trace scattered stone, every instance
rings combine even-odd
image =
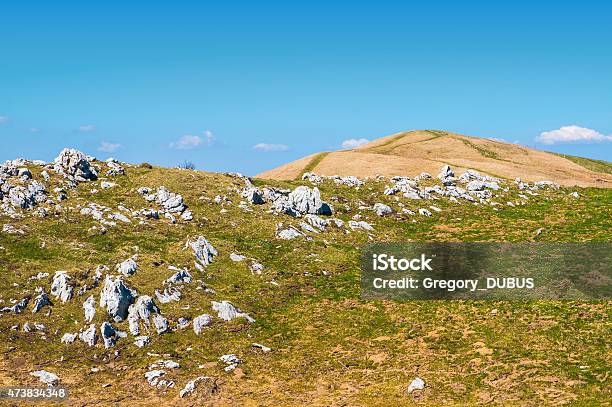
[[[235,262],[240,262],[245,260],[246,258],[246,256],[237,254],[235,253],[231,253],[230,255],[230,259]]]
[[[154,364],[149,365],[149,369],[165,368],[170,369],[176,369],[180,368],[180,364],[174,361],[170,360],[157,360],[159,361],[152,363]]]
[[[94,295],[90,295],[83,304],[84,314],[85,318],[85,322],[90,323],[93,319],[95,315],[96,311],[95,304],[95,299]]]
[[[156,328],[157,333],[160,335],[169,331],[169,325],[168,321],[165,317],[160,314],[155,314],[153,317],[153,321]]]
[[[424,208],[420,208],[418,211],[420,215],[430,217],[432,216],[432,213],[428,210]]]
[[[272,351],[273,350],[269,347],[265,346],[261,344],[255,343],[254,344],[253,342],[252,347],[260,349],[265,353]]]
[[[251,187],[246,189],[242,192],[241,196],[246,199],[249,203],[256,205],[260,205],[265,203],[265,201],[261,193],[258,189]]]
[[[109,348],[115,345],[118,339],[127,337],[127,333],[117,330],[108,322],[103,322],[100,328],[100,332],[104,343],[105,348]]]
[[[455,175],[453,171],[449,165],[444,165],[441,169],[439,174],[438,177],[439,179],[443,179],[451,177],[454,177]]]
[[[143,295],[143,296],[138,297],[134,304],[130,305],[128,311],[128,321],[130,333],[135,336],[140,334],[140,322],[141,320],[145,327],[148,330],[150,326],[150,319],[152,315],[156,315],[161,312],[150,296]]]
[[[31,377],[32,376],[38,377],[41,382],[46,384],[49,386],[54,386],[58,384],[60,380],[60,379],[57,375],[47,371],[43,370],[38,370],[40,371],[35,371],[30,373]]]
[[[217,251],[203,236],[199,236],[194,242],[187,242],[192,249],[197,260],[196,265],[200,268],[205,267],[212,262],[214,256],[218,255]]]
[[[308,214],[331,215],[332,211],[328,204],[321,200],[320,192],[317,187],[311,188],[304,186],[299,186],[289,194],[288,201],[292,208],[297,212],[301,214]]]
[[[260,275],[264,269],[264,267],[261,263],[254,261],[250,264],[250,267],[249,267],[252,273]]]
[[[224,369],[227,372],[234,370],[238,365],[239,364],[243,363],[241,359],[240,359],[234,354],[225,354],[227,355],[222,355],[219,359],[219,360],[227,365]]]
[[[425,382],[420,378],[415,378],[409,385],[406,391],[409,394],[416,390],[423,390],[425,386]]]
[[[361,229],[369,231],[373,231],[374,229],[368,222],[362,221],[354,221],[352,220],[348,222],[350,228],[354,230]]]
[[[117,264],[116,268],[118,272],[126,276],[134,274],[138,269],[138,266],[136,262],[137,258],[137,255],[134,255],[134,256],[126,260],[121,263]]]
[[[116,159],[112,158],[110,158],[106,160],[107,166],[108,164],[109,169],[106,174],[109,176],[125,175],[125,170]]]
[[[211,316],[207,314],[203,314],[193,319],[193,329],[196,335],[199,335],[202,331],[204,327],[209,327],[212,322],[212,316]]]
[[[51,289],[51,295],[52,295],[59,299],[64,303],[72,298],[73,292],[73,286],[70,285],[70,277],[66,271],[57,271],[53,278]]]
[[[183,329],[188,327],[190,323],[190,321],[189,319],[184,317],[180,317],[177,321],[177,328],[179,329]]]
[[[155,290],[155,294],[159,302],[163,304],[168,303],[174,301],[180,301],[181,296],[181,292],[177,289],[173,287],[169,287],[164,289],[163,293],[162,294],[159,290]]]
[[[303,236],[303,235],[300,231],[295,228],[291,226],[289,228],[280,230],[276,233],[277,237],[284,240],[291,240],[298,237]]]
[[[137,295],[135,291],[129,289],[119,277],[114,280],[112,276],[108,275],[106,277],[104,286],[101,292],[100,301],[100,307],[106,308],[108,314],[117,322],[124,320],[127,316],[129,307]]]
[[[134,341],[134,343],[137,347],[141,348],[145,346],[150,343],[150,337],[148,336],[137,336]]]
[[[16,314],[23,312],[27,306],[28,303],[30,299],[30,297],[25,297],[20,301],[16,303],[11,307],[6,307],[0,308],[0,312],[12,312]]]
[[[66,333],[62,336],[61,341],[61,343],[71,344],[72,343],[76,340],[77,336],[77,333]]]
[[[163,370],[153,370],[145,373],[145,377],[150,386],[155,387],[173,387],[173,382],[168,382],[164,380],[159,379],[167,373]],[[168,384],[172,383],[172,385]]]
[[[187,269],[180,269],[170,265],[169,269],[177,272],[165,281],[169,282],[168,283],[172,284],[187,283],[191,283],[192,279],[191,275]]]
[[[97,341],[97,333],[95,324],[91,324],[88,329],[84,330],[79,333],[79,339],[91,347],[95,345]]]
[[[378,216],[384,216],[393,213],[393,210],[387,205],[380,203],[376,203],[373,208],[373,209]]]
[[[248,314],[243,312],[234,306],[231,302],[227,301],[223,301],[219,302],[212,301],[212,309],[218,312],[218,317],[224,320],[229,321],[236,318],[243,317],[249,322],[253,323],[255,320]]]
[[[44,306],[52,305],[46,292],[40,288],[40,292],[38,296],[34,299],[34,303],[32,311],[32,313],[36,313],[40,311]]]
[[[101,181],[100,187],[103,189],[109,189],[114,187],[118,184],[112,182],[104,181],[102,183]]]
[[[307,223],[323,232],[329,224],[329,221],[320,217],[316,215],[310,214],[303,216]]]
[[[196,389],[199,383],[205,381],[211,381],[212,379],[211,377],[205,376],[200,376],[188,382],[187,383],[183,389],[181,390],[179,394],[181,398],[187,397],[188,396],[192,394]]]

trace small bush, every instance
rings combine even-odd
[[[144,162],[140,164],[139,165],[140,168],[152,169],[153,167],[150,163]]]
[[[189,161],[185,161],[178,165],[178,168],[183,169],[185,169],[194,170],[196,167],[194,163]]]

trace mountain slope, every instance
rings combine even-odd
[[[592,160],[569,157],[494,140],[466,136],[444,131],[421,130],[400,133],[378,139],[356,149],[314,154],[260,174],[258,178],[283,180],[296,179],[306,172],[312,172],[322,175],[356,176],[361,177],[380,175],[391,176],[401,175],[415,176],[424,171],[435,174],[443,164],[449,164],[460,171],[471,169],[496,177],[509,179],[520,178],[529,182],[551,180],[566,186],[576,185],[581,186],[612,187],[612,175],[603,169],[609,168],[609,163],[590,165]]]
[[[369,242],[428,241],[586,242],[610,240],[612,227],[612,189],[550,187],[521,189],[513,182],[499,182],[503,187],[478,203],[441,196],[418,200],[385,193],[391,180],[367,180],[358,188],[322,179],[317,185],[321,200],[333,204],[333,215],[320,215],[328,227],[309,229],[306,220],[278,210],[284,191],[313,190],[311,180],[274,181],[250,180],[238,176],[92,160],[67,152],[64,172],[56,172],[55,165],[21,160],[0,170],[0,183],[5,195],[0,208],[0,386],[42,386],[31,373],[43,370],[55,374],[70,393],[67,405],[380,405],[470,405],[494,402],[503,405],[580,403],[593,406],[608,398],[610,301],[371,301],[360,297],[360,249]],[[107,282],[119,279],[137,294],[130,308],[149,296],[159,308],[150,311],[170,324],[165,332],[135,320],[149,343],[139,346],[129,317],[118,321],[101,300],[108,297]],[[240,317],[228,321],[213,307],[220,301],[230,301],[255,321]],[[63,338],[89,329],[93,323],[99,338],[91,343],[78,336],[71,342]],[[126,333],[107,345],[102,339],[103,325]],[[406,395],[406,387],[418,376],[426,382],[425,390]],[[205,239],[215,250],[215,256],[206,256],[192,244]],[[270,192],[264,202],[249,200],[246,191]],[[181,396],[181,390],[196,378],[202,378],[193,394]],[[283,240],[278,231],[293,227],[300,235],[291,240]],[[419,180],[419,188],[442,187],[438,178]],[[394,212],[380,217],[373,208],[381,202]],[[195,320],[208,314],[209,324],[196,333]],[[144,375],[164,370],[161,382],[153,383]],[[226,355],[234,355],[242,362],[228,370]],[[137,269],[128,272],[117,266],[134,259]],[[350,226],[356,218],[372,226],[371,230]],[[190,273],[190,281],[173,279],[178,271]],[[62,283],[72,286],[72,294],[62,298]],[[85,306],[93,296],[94,315],[88,316]],[[51,303],[35,307],[44,292]],[[156,367],[161,362],[173,361],[178,367]],[[166,291],[181,295],[166,302]],[[425,208],[431,209],[429,216],[420,213]]]

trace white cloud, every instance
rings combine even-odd
[[[38,128],[33,127],[29,129],[29,132],[33,133],[37,133],[40,132],[40,129]]]
[[[204,132],[204,136],[207,141],[209,144],[213,142],[214,138],[214,137],[213,133],[209,130],[205,130]]]
[[[103,152],[110,153],[114,152],[123,146],[120,145],[122,144],[115,143],[111,143],[104,141],[103,140],[97,150]]]
[[[88,125],[83,125],[79,126],[78,131],[83,132],[91,132],[95,130],[96,128],[96,126],[92,124],[86,124]]]
[[[359,138],[361,139],[348,139],[343,141],[341,145],[343,149],[352,149],[357,148],[370,142],[368,139],[364,138]]]
[[[288,145],[280,144],[258,143],[252,147],[253,149],[263,151],[285,151],[289,149]]]
[[[550,131],[542,132],[536,139],[538,142],[549,145],[560,143],[582,143],[599,142],[612,141],[612,135],[607,136],[595,130],[574,125],[567,126],[564,126],[559,129]]]
[[[195,135],[185,135],[181,137],[176,141],[169,144],[169,147],[173,149],[185,150],[192,149],[196,148],[204,144],[211,144],[214,140],[214,136],[212,132],[208,130],[203,132],[203,137]]]
[[[6,116],[0,116],[0,124],[6,123],[8,121],[8,117]]]

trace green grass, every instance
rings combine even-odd
[[[612,163],[607,161],[602,160],[598,160],[580,157],[574,156],[558,153],[551,153],[560,156],[573,162],[583,167],[592,171],[607,174],[612,174]]]
[[[509,161],[508,160],[504,160],[498,157],[498,155],[493,151],[486,148],[482,146],[477,145],[464,138],[459,139],[466,145],[478,151],[483,157],[488,158],[505,161]]]
[[[310,162],[306,165],[301,173],[296,179],[301,179],[301,178],[305,173],[312,172],[330,152],[321,152],[314,156]]]
[[[384,154],[388,153],[393,150],[397,146],[392,146],[395,143],[406,137],[409,133],[401,133],[396,136],[391,138],[383,143],[376,146],[363,151],[368,151],[380,154]],[[416,143],[420,143],[432,140],[448,135],[445,131],[427,130],[427,132],[431,133],[432,137],[425,140],[413,141],[414,142],[403,143],[400,145],[404,145]],[[392,147],[388,148],[390,146]]]
[[[127,176],[114,179],[118,187],[93,195],[89,192],[95,185],[81,183],[59,211],[43,219],[28,216],[17,220],[0,217],[0,221],[26,230],[26,236],[0,234],[0,297],[5,303],[43,285],[49,292],[50,279],[32,282],[29,277],[39,272],[68,271],[78,287],[88,282],[98,264],[114,265],[137,252],[140,271],[124,280],[141,294],[152,295],[172,273],[167,266],[188,267],[196,280],[182,289],[183,300],[158,306],[174,326],[178,318],[212,313],[210,300],[228,299],[258,320],[253,325],[242,321],[223,322],[218,320],[199,337],[190,329],[159,336],[152,332],[152,345],[138,350],[130,337],[120,340],[114,349],[88,348],[81,343],[61,345],[60,337],[83,326],[82,302],[92,293],[99,299],[99,287],[64,304],[55,300],[51,315],[26,313],[0,316],[0,378],[4,385],[35,384],[28,372],[40,367],[58,374],[70,389],[72,400],[103,404],[138,402],[147,398],[151,404],[176,403],[178,391],[192,378],[205,374],[219,380],[219,391],[188,401],[201,404],[306,405],[467,405],[479,403],[515,405],[572,402],[589,406],[609,398],[609,337],[612,309],[609,302],[365,301],[360,299],[359,249],[370,241],[367,232],[354,231],[348,234],[332,228],[307,240],[280,241],[274,238],[277,222],[298,225],[301,220],[269,213],[269,205],[251,206],[251,213],[238,208],[240,181],[221,174],[153,168],[129,168]],[[319,186],[323,198],[333,205],[336,217],[348,221],[358,212],[375,227],[375,241],[610,241],[612,226],[612,189],[579,188],[580,200],[569,197],[569,189],[545,191],[514,208],[452,203],[448,201],[420,202],[382,195],[387,182],[369,181],[358,190],[325,181]],[[119,204],[134,209],[153,207],[134,191],[141,186],[157,187],[163,185],[183,195],[196,219],[172,225],[164,220],[119,225],[98,236],[89,230],[96,222],[80,214],[78,206],[92,201],[116,209]],[[143,378],[149,364],[162,357],[178,361],[182,367],[167,374],[177,385],[166,393],[150,388]],[[194,268],[192,251],[184,249],[187,239],[202,234],[219,250],[219,256],[201,273]],[[379,201],[399,210],[399,202],[413,210],[433,204],[443,209],[430,218],[394,215],[382,218],[358,206],[371,206]],[[244,376],[225,372],[217,357],[233,352],[246,362],[240,367]],[[233,263],[228,257],[234,251],[264,264],[263,275],[252,275],[247,262]],[[416,399],[403,392],[416,375],[425,379],[428,388]],[[42,321],[48,328],[46,334],[10,330],[11,325]],[[255,180],[255,184],[291,189],[304,182]],[[501,203],[520,200],[514,188],[495,199]],[[275,349],[266,355],[250,347],[254,341]],[[211,200],[216,195],[226,195],[234,203],[219,205]],[[99,324],[107,318],[99,308],[93,322]],[[197,286],[211,287],[217,294],[206,293]],[[126,321],[114,325],[127,332]],[[61,181],[54,175],[52,186]],[[102,383],[113,384],[102,390]]]

